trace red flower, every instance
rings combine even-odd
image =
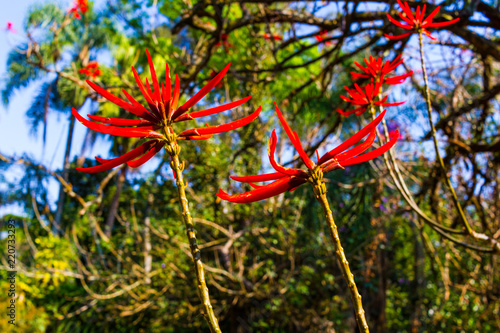
[[[216,47],[223,45],[224,49],[227,51],[227,47],[228,48],[232,47],[232,44],[228,42],[228,35],[224,33],[222,33],[221,36],[220,41],[215,44]]]
[[[11,21],[7,21],[6,28],[4,29],[13,33],[16,33],[16,31],[13,27],[13,23]]]
[[[327,32],[326,30],[322,30],[324,31],[320,31],[319,34],[318,34],[314,36],[318,42],[322,42],[324,39],[328,37]],[[326,40],[325,45],[329,46],[332,45],[331,41],[327,41]]]
[[[251,98],[250,96],[237,101],[204,110],[187,113],[187,111],[206,95],[224,76],[229,69],[230,63],[213,79],[186,102],[178,107],[180,91],[180,83],[177,74],[172,95],[168,63],[166,67],[166,78],[165,83],[161,82],[161,89],[149,52],[146,50],[148,59],[153,87],[152,89],[147,79],[145,86],[133,66],[132,70],[137,84],[149,107],[149,111],[132,96],[123,90],[128,102],[114,95],[97,85],[87,80],[87,82],[95,91],[108,100],[142,119],[131,119],[113,118],[89,115],[90,121],[85,119],[74,109],[72,113],[84,126],[101,133],[126,137],[136,137],[150,140],[120,157],[112,159],[103,159],[96,157],[97,161],[103,164],[87,168],[77,168],[77,170],[91,173],[105,171],[124,163],[132,167],[140,166],[149,160],[167,144],[176,144],[176,140],[202,140],[210,138],[213,134],[226,132],[246,125],[258,117],[261,110],[260,107],[250,115],[241,119],[227,124],[188,129],[178,134],[174,133],[172,124],[177,122],[190,120],[222,112],[243,104]]]
[[[394,40],[402,39],[409,36],[415,32],[422,33],[434,40],[437,38],[432,37],[427,29],[428,28],[435,28],[447,26],[459,21],[459,18],[449,21],[434,23],[432,21],[437,14],[441,6],[439,6],[426,18],[424,19],[426,7],[424,3],[422,10],[418,5],[415,13],[412,12],[407,2],[402,3],[398,0],[397,1],[404,13],[398,12],[400,19],[406,23],[401,23],[387,14],[388,19],[394,24],[399,27],[408,30],[414,30],[414,31],[395,36],[384,34],[386,38]]]
[[[399,55],[392,61],[387,60],[384,64],[382,56],[376,59],[370,56],[370,60],[364,59],[366,67],[364,67],[356,61],[353,63],[364,73],[351,72],[352,77],[355,79],[359,78],[368,79],[372,78],[377,81],[383,80],[383,84],[384,83],[392,85],[403,83],[405,79],[413,74],[413,71],[408,72],[408,73],[391,77],[386,77],[386,75],[395,70],[399,65],[403,63],[403,59],[401,59],[401,55]]]
[[[396,143],[398,135],[397,131],[392,139],[382,146],[370,152],[363,154],[374,142],[376,135],[376,127],[381,121],[385,114],[385,111],[374,120],[347,140],[321,157],[318,156],[317,165],[312,161],[305,152],[299,140],[297,133],[291,130],[276,104],[276,111],[283,127],[288,137],[299,154],[300,157],[306,166],[308,170],[300,169],[287,168],[278,164],[274,158],[277,140],[275,130],[273,130],[269,143],[269,148],[268,152],[270,163],[277,172],[266,174],[242,177],[230,177],[234,180],[250,184],[255,189],[242,194],[230,195],[219,189],[217,196],[224,200],[237,203],[248,203],[265,199],[278,195],[287,191],[292,191],[309,180],[310,172],[320,169],[325,173],[351,165],[358,164],[372,159],[384,153],[388,150]],[[265,186],[259,186],[252,183],[256,182],[263,182],[266,181],[273,181]],[[348,150],[347,149],[353,146],[368,134],[366,140],[358,145]]]
[[[405,103],[405,101],[401,102],[389,103],[386,102],[388,96],[383,97],[381,100],[378,101],[374,100],[378,97],[383,80],[384,79],[373,84],[373,81],[369,83],[362,89],[358,84],[354,83],[355,89],[351,89],[347,87],[345,87],[350,97],[348,97],[341,95],[340,97],[345,101],[355,105],[360,106],[350,111],[343,111],[341,108],[336,111],[345,116],[349,116],[352,114],[360,115],[366,111],[369,107],[376,106],[380,106],[384,107],[401,105]]]
[[[98,62],[94,61],[90,62],[89,62],[85,68],[81,68],[78,73],[82,73],[93,78],[94,79],[102,74],[101,70],[97,67],[99,66]]]
[[[73,2],[73,6],[67,12],[73,14],[74,17],[79,20],[81,19],[81,17],[80,13],[83,14],[85,14],[88,10],[88,1],[86,0],[76,0]]]
[[[264,33],[262,36],[267,40],[271,40],[272,39],[277,40],[275,41],[281,40],[283,39],[281,35],[276,34],[270,35],[268,33]]]

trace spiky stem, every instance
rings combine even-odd
[[[209,291],[206,283],[203,265],[201,258],[201,253],[198,247],[194,225],[189,209],[189,205],[185,190],[186,186],[184,182],[182,172],[184,168],[184,164],[179,161],[180,146],[173,142],[166,148],[171,157],[171,166],[175,174],[177,189],[182,211],[182,216],[185,224],[196,275],[197,283],[197,291],[203,306],[204,314],[205,319],[206,319],[212,333],[221,333],[218,322],[213,310],[210,300]]]
[[[321,204],[328,226],[330,235],[334,245],[336,257],[340,266],[343,276],[347,283],[351,296],[355,311],[355,315],[358,327],[360,332],[367,333],[370,331],[365,316],[365,312],[362,303],[362,298],[358,291],[353,275],[350,269],[349,264],[344,252],[333,216],[326,194],[326,186],[323,180],[323,172],[318,168],[313,170],[312,171],[309,181],[313,186],[316,200]]]

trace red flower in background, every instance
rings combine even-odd
[[[278,195],[287,191],[292,191],[299,186],[307,182],[310,176],[310,172],[319,168],[325,173],[351,165],[358,164],[374,158],[384,153],[388,150],[396,143],[398,135],[397,130],[392,139],[382,146],[370,152],[363,154],[374,142],[376,135],[376,127],[381,121],[385,114],[385,111],[366,126],[347,140],[321,157],[317,154],[318,160],[316,165],[305,152],[299,140],[297,133],[290,128],[275,102],[277,114],[286,133],[308,170],[300,169],[286,168],[277,163],[274,157],[276,148],[277,140],[275,130],[273,130],[269,143],[269,148],[268,152],[270,163],[277,172],[266,174],[242,177],[231,177],[233,180],[250,184],[255,189],[242,194],[230,195],[219,189],[217,196],[224,200],[237,203],[249,203],[269,198]],[[261,186],[255,185],[254,182],[264,182],[267,181],[273,181],[267,185]],[[356,144],[368,134],[367,140],[352,148],[348,149]]]
[[[322,30],[324,31],[318,32],[320,33],[314,36],[315,38],[318,42],[322,42],[324,39],[328,37],[328,33],[327,30]],[[326,40],[325,45],[329,46],[332,45],[331,41],[327,41]]]
[[[434,17],[436,16],[441,6],[439,6],[426,18],[424,19],[426,7],[424,3],[422,10],[418,5],[415,13],[414,14],[407,3],[407,2],[402,3],[400,0],[396,0],[404,13],[398,12],[399,17],[404,23],[398,21],[387,14],[388,19],[394,24],[399,27],[408,30],[414,30],[410,32],[395,36],[385,34],[385,37],[392,40],[402,39],[409,36],[415,32],[422,33],[434,40],[437,38],[432,37],[427,29],[428,28],[435,28],[447,26],[459,21],[459,18],[448,21],[436,23],[432,22]]]
[[[388,60],[383,64],[383,57],[375,58],[374,59],[371,55],[368,61],[365,57],[364,61],[367,67],[362,66],[359,62],[355,61],[354,63],[363,73],[351,72],[353,79],[361,78],[365,79],[369,79],[371,78],[377,81],[383,80],[383,83],[393,85],[403,83],[405,79],[413,74],[413,71],[408,72],[408,73],[391,77],[386,77],[386,75],[393,71],[400,65],[403,63],[403,60],[399,54],[394,60],[390,61]]]
[[[405,101],[401,102],[387,103],[388,96],[383,97],[382,99],[377,101],[378,96],[382,85],[383,79],[374,84],[373,82],[366,84],[362,89],[358,84],[354,83],[355,89],[351,89],[346,86],[345,88],[350,96],[348,97],[342,95],[340,96],[343,100],[359,107],[356,108],[350,111],[344,111],[341,109],[337,109],[337,111],[344,116],[349,116],[352,114],[360,115],[366,111],[369,107],[376,106],[380,106],[384,107],[395,106],[400,105],[405,103]]]
[[[13,27],[13,23],[11,21],[7,21],[6,24],[6,28],[4,29],[13,33],[16,33],[16,31]]]
[[[232,44],[228,42],[228,35],[224,33],[222,33],[220,39],[215,45],[217,47],[221,46],[222,45],[227,52],[227,48],[233,47],[232,46]]]
[[[73,14],[74,17],[79,20],[81,19],[81,17],[80,13],[83,14],[85,14],[87,12],[88,8],[88,1],[86,0],[76,0],[73,2],[73,6],[68,10],[68,13]]]
[[[144,84],[133,66],[132,70],[138,87],[149,106],[149,110],[142,105],[132,96],[123,90],[128,102],[114,95],[97,85],[87,80],[88,84],[98,93],[109,101],[141,118],[139,119],[130,119],[116,118],[88,115],[90,121],[79,115],[74,108],[72,113],[84,126],[101,133],[126,137],[135,137],[149,140],[138,147],[119,157],[111,159],[96,158],[101,165],[87,168],[76,168],[80,171],[92,173],[108,170],[124,163],[132,167],[139,167],[150,159],[167,144],[176,144],[176,140],[202,140],[210,138],[213,134],[225,132],[244,126],[256,119],[261,111],[260,107],[250,115],[241,119],[227,124],[188,129],[178,134],[174,133],[171,125],[176,122],[192,120],[197,118],[219,113],[238,106],[249,100],[250,96],[237,101],[204,110],[187,113],[190,109],[210,91],[213,87],[219,83],[229,69],[230,63],[213,79],[186,102],[178,107],[180,91],[180,83],[177,74],[172,94],[168,63],[166,67],[166,76],[165,83],[161,82],[161,89],[149,52],[146,50],[151,74],[152,88],[147,79]]]
[[[278,41],[283,39],[284,38],[280,35],[278,34],[269,35],[271,34],[265,33],[262,35],[266,40],[270,40],[272,39]]]
[[[100,69],[97,67],[99,66],[98,62],[94,61],[90,61],[85,68],[81,68],[78,72],[86,75],[94,79],[102,74]]]

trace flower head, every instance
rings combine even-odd
[[[404,13],[398,12],[399,17],[404,23],[398,21],[387,14],[388,19],[394,24],[399,27],[408,30],[414,30],[410,32],[395,36],[385,34],[386,38],[394,40],[402,39],[409,36],[415,32],[422,33],[434,40],[437,38],[432,37],[427,29],[430,28],[435,28],[447,26],[459,21],[459,18],[444,22],[434,23],[433,19],[437,14],[440,8],[440,5],[424,19],[426,5],[424,4],[422,9],[418,5],[415,13],[414,14],[407,3],[407,2],[402,3],[400,0],[396,0]]]
[[[215,45],[215,47],[219,47],[222,45],[225,51],[227,51],[228,48],[232,47],[232,44],[228,42],[228,40],[229,36],[227,34],[223,33],[222,33],[220,37],[220,41],[218,41]]]
[[[278,41],[283,39],[283,37],[281,35],[277,34],[273,34],[271,35],[267,33],[264,33],[262,36],[265,38],[263,39],[270,40],[272,39]]]
[[[85,14],[88,10],[88,0],[75,0],[73,1],[73,5],[68,11],[68,13],[72,14],[75,18],[79,20],[81,19],[81,15],[79,14]]]
[[[362,73],[355,72],[351,72],[351,76],[355,79],[359,78],[368,79],[373,79],[377,81],[383,81],[383,83],[393,85],[403,83],[405,79],[413,74],[413,71],[408,72],[408,73],[391,77],[386,77],[386,75],[393,71],[400,65],[403,63],[403,60],[399,54],[393,61],[386,60],[384,64],[382,57],[376,58],[370,57],[368,61],[365,57],[364,61],[367,67],[362,66],[359,62],[355,61],[354,64],[360,69]]]
[[[13,23],[11,21],[7,21],[6,24],[6,28],[4,29],[13,33],[16,33],[16,31],[13,27]]]
[[[365,112],[368,108],[376,106],[387,107],[400,105],[405,103],[405,101],[401,102],[397,102],[391,103],[386,102],[388,95],[379,100],[377,100],[382,85],[383,79],[375,83],[372,82],[367,84],[362,88],[356,83],[354,85],[355,89],[348,88],[346,85],[345,89],[347,90],[349,97],[341,95],[340,97],[345,101],[359,107],[349,111],[345,111],[341,109],[337,109],[337,112],[345,116],[349,116],[352,114],[360,115]]]
[[[99,94],[111,102],[140,118],[136,119],[113,118],[90,115],[88,120],[79,115],[74,108],[72,113],[81,123],[90,129],[106,134],[127,137],[134,137],[149,140],[140,146],[121,156],[113,159],[96,158],[102,165],[86,168],[78,168],[77,170],[91,173],[105,171],[124,163],[132,167],[140,166],[149,160],[166,145],[175,146],[178,140],[202,140],[210,138],[213,134],[225,132],[244,126],[256,119],[261,111],[260,107],[250,115],[241,119],[227,124],[188,129],[178,134],[174,132],[172,125],[178,122],[191,120],[202,117],[219,113],[238,106],[249,100],[250,96],[240,100],[200,111],[188,112],[191,108],[219,83],[229,69],[229,64],[193,96],[179,107],[180,83],[179,78],[176,74],[173,92],[171,90],[171,82],[168,64],[166,66],[166,76],[165,83],[159,83],[149,52],[146,51],[151,75],[152,87],[146,78],[145,85],[133,66],[132,70],[138,87],[147,103],[149,110],[123,89],[123,93],[128,101],[123,100],[92,82],[87,80],[88,84]]]
[[[249,203],[269,198],[287,191],[292,191],[299,186],[309,181],[312,172],[319,170],[324,173],[328,172],[351,165],[358,164],[370,160],[384,153],[388,150],[396,143],[398,134],[396,131],[395,137],[381,147],[367,153],[363,154],[374,142],[376,134],[376,127],[381,121],[385,114],[385,111],[374,120],[358,132],[341,144],[320,157],[317,152],[317,163],[314,163],[305,152],[299,140],[297,133],[291,129],[278,107],[276,104],[276,111],[280,121],[288,137],[297,151],[301,159],[306,166],[306,170],[302,169],[286,168],[277,163],[274,157],[277,143],[277,137],[274,129],[269,142],[268,152],[270,163],[277,172],[259,175],[240,177],[231,177],[233,180],[250,184],[254,189],[248,192],[241,194],[230,195],[221,190],[217,194],[221,199],[237,203]],[[273,181],[265,186],[254,185],[254,182],[264,182],[267,181]],[[355,146],[364,136],[368,136],[365,141]]]
[[[327,30],[323,30],[318,33],[318,34],[314,36],[315,38],[318,42],[322,42],[324,39],[328,37],[328,33]],[[328,46],[332,45],[331,41],[327,41],[326,40],[325,45]]]
[[[79,72],[80,73],[84,74],[94,79],[102,74],[101,70],[98,68],[99,66],[98,62],[94,61],[92,61],[88,63],[86,67],[80,69]]]

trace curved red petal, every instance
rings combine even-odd
[[[171,103],[171,109],[174,110],[177,108],[180,92],[180,83],[178,75],[176,73],[174,86],[173,97]],[[174,112],[175,114],[175,110],[172,114],[172,117]]]
[[[367,125],[348,139],[335,148],[325,154],[318,162],[319,166],[320,165],[329,160],[333,158],[338,154],[344,151],[358,142],[375,128],[382,120],[385,115],[386,111],[384,110],[383,112]]]
[[[154,90],[154,97],[157,102],[161,102],[160,88],[156,73],[152,59],[148,50],[146,48],[146,51],[148,62],[149,67]]]
[[[218,197],[222,199],[230,202],[239,203],[249,203],[269,198],[280,194],[285,192],[306,182],[305,180],[297,179],[293,179],[289,177],[284,177],[269,184],[247,192],[240,194],[234,195],[230,195],[221,190],[217,194]]]
[[[94,130],[101,133],[113,135],[117,136],[130,137],[145,137],[143,138],[152,137],[156,137],[161,138],[164,136],[159,133],[152,130],[152,128],[142,127],[134,127],[130,128],[124,127],[118,127],[106,125],[99,124],[85,119],[73,108],[72,113],[82,124],[90,129]]]
[[[227,72],[231,64],[230,62],[228,65],[211,80],[193,96],[186,102],[175,111],[172,116],[172,119],[174,119],[186,112],[200,100],[211,90],[220,82]]]
[[[189,129],[180,133],[178,136],[181,137],[197,135],[198,136],[200,135],[213,134],[225,132],[244,126],[248,124],[252,121],[257,118],[261,111],[261,107],[259,106],[256,111],[249,115],[241,119],[225,124],[209,127]]]
[[[230,178],[236,181],[241,182],[247,183],[254,182],[258,182],[273,181],[288,176],[284,174],[279,172],[275,172],[273,173],[264,174],[260,175],[244,176],[237,177],[239,176],[231,176]]]
[[[298,137],[291,129],[278,106],[276,102],[274,102],[276,108],[276,112],[281,123],[287,135],[292,143],[292,144],[298,152],[306,166],[311,169],[314,168],[314,164],[309,158],[306,153],[305,153],[301,143]],[[302,157],[305,155],[307,158]]]
[[[247,102],[252,97],[250,96],[247,97],[240,100],[215,107],[204,110],[188,113],[186,113],[172,120],[175,122],[178,122],[187,120],[191,120],[197,118],[215,114],[231,109]]]
[[[406,29],[413,29],[413,26],[405,24],[400,23],[399,21],[393,18],[388,14],[386,14],[387,18],[395,25],[401,28]]]
[[[362,163],[377,157],[383,154],[395,145],[399,137],[399,132],[397,129],[393,134],[391,140],[382,146],[374,150],[367,153],[347,160],[341,163],[342,166],[347,166]]]
[[[393,40],[399,40],[407,37],[414,33],[412,32],[408,32],[403,34],[394,36],[386,34],[383,35],[388,39]]]
[[[104,160],[106,159],[100,159],[101,161],[105,161],[105,163],[97,166],[86,168],[77,168],[75,169],[82,172],[91,173],[95,173],[104,171],[109,170],[115,167],[133,159],[143,154],[149,150],[153,144],[157,143],[157,140],[151,140],[147,142],[125,154],[116,158],[112,159]]]
[[[440,22],[434,23],[430,23],[425,26],[425,28],[431,27],[434,28],[442,27],[450,25],[455,23],[461,19],[457,18],[450,21]]]
[[[274,129],[269,140],[268,155],[269,159],[272,166],[275,170],[284,174],[291,176],[301,176],[305,177],[308,175],[302,170],[298,169],[286,168],[277,163],[274,157],[276,148],[277,141],[277,137]]]
[[[155,155],[165,146],[165,142],[158,142],[154,147],[150,148],[148,152],[142,156],[137,159],[129,161],[126,162],[128,166],[135,168],[142,166],[142,165],[148,161]]]
[[[334,157],[340,162],[354,156],[356,156],[362,153],[370,147],[373,143],[376,137],[376,129],[373,129],[370,133],[366,140],[362,143],[351,149],[339,154]]]
[[[92,120],[98,122],[112,125],[123,126],[154,126],[155,124],[147,120],[135,119],[114,118],[108,117],[97,116],[88,114],[87,116]]]

